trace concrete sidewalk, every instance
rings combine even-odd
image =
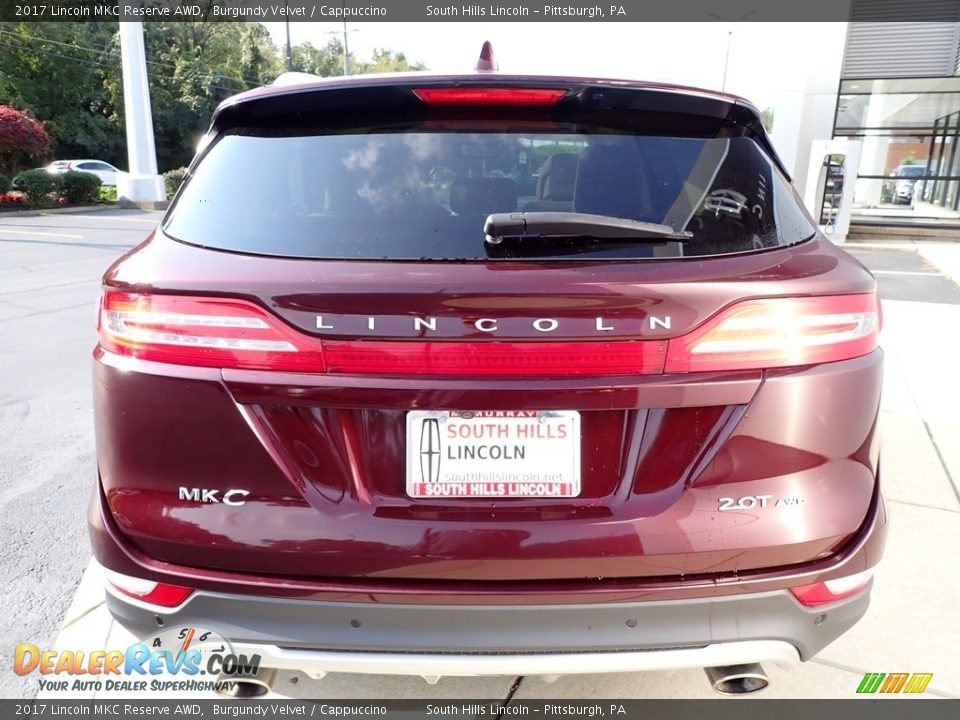
[[[926,696],[960,698],[960,621],[955,600],[960,596],[960,574],[954,572],[956,548],[960,547],[960,505],[956,483],[960,476],[960,446],[958,356],[945,350],[953,345],[952,332],[960,326],[960,304],[885,301],[882,343],[886,353],[885,384],[880,421],[883,436],[882,481],[891,523],[886,555],[877,570],[872,607],[861,622],[812,661],[789,670],[767,667],[772,683],[762,696],[773,698],[852,698],[861,679],[866,672],[933,672]],[[433,687],[418,678],[330,675],[319,681],[291,672],[279,673],[272,697],[337,698],[507,698],[518,678],[443,678]],[[715,698],[702,671],[697,669],[667,673],[566,676],[550,685],[538,678],[521,678],[513,696],[522,698]],[[123,649],[136,640],[113,622],[104,606],[100,569],[91,564],[67,613],[56,647],[62,650]],[[918,251],[960,284],[960,245],[923,245]],[[66,693],[70,698],[107,697],[108,693]],[[63,693],[41,693],[41,697],[64,697]]]

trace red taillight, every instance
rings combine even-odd
[[[324,341],[324,355],[329,371],[362,374],[419,374],[481,377],[576,376],[591,375],[595,376],[657,374],[662,372],[667,343],[660,341],[586,342],[404,342],[356,341]]]
[[[791,592],[801,604],[810,607],[814,607],[831,603],[854,595],[862,591],[870,581],[872,576],[872,571],[865,571],[854,575],[796,587],[790,589]]]
[[[864,355],[877,348],[879,328],[879,313],[877,300],[874,294],[748,300],[734,304],[690,333],[669,341],[665,371],[677,373],[766,368],[805,365],[843,360]]]
[[[414,94],[424,102],[433,105],[492,105],[543,106],[554,104],[566,93],[567,89],[547,88],[488,87],[443,87],[441,88],[418,88],[413,90]]]
[[[254,304],[242,300],[194,298],[179,296],[132,294],[108,291],[104,295],[100,315],[99,332],[101,345],[111,352],[147,360],[201,366],[317,372],[324,372],[320,342],[295,332]]]
[[[297,332],[252,303],[242,300],[105,292],[100,308],[98,328],[101,347],[113,353],[153,361],[200,366],[304,372],[332,372],[353,374],[454,375],[474,377],[601,376],[663,373],[666,341],[578,342],[443,342],[362,340],[358,341],[318,340]]]
[[[634,340],[607,342],[434,341],[322,340],[300,333],[254,303],[234,299],[105,292],[100,307],[98,327],[101,347],[113,353],[147,360],[197,366],[317,373],[321,372],[486,377],[581,376],[641,375],[771,368],[831,362],[866,355],[878,346],[879,306],[875,295],[857,295],[749,300],[732,305],[687,334],[667,340]]]
[[[193,593],[193,589],[171,584],[157,582],[129,576],[109,570],[105,570],[106,577],[111,586],[120,592],[128,596],[150,604],[170,608],[178,606]]]

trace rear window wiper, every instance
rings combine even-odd
[[[688,242],[692,237],[692,232],[678,231],[668,225],[640,221],[624,218],[573,212],[515,212],[491,214],[487,216],[484,227],[486,243],[497,246],[505,239],[569,238],[580,237],[603,240],[626,240],[633,239],[657,242]]]

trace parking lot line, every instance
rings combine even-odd
[[[16,230],[12,229],[8,226],[0,226],[0,234],[10,234],[34,236],[52,237],[74,239],[82,239],[86,236],[81,235],[64,233],[57,233],[38,231],[32,231]]]
[[[72,216],[71,214],[70,219],[88,219],[96,221],[110,220],[124,222],[134,222],[151,224],[155,224],[158,222],[158,218],[149,219],[147,218],[138,218],[109,215],[86,216],[80,215]]]
[[[915,276],[947,277],[944,273],[931,272],[913,271],[885,270],[877,270],[875,269],[870,271],[875,275],[892,275]]]

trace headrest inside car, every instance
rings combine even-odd
[[[465,178],[456,180],[451,188],[450,209],[459,215],[476,215],[503,212],[510,212],[517,209],[517,190],[514,181],[508,178]]]
[[[574,190],[577,171],[578,155],[571,153],[558,153],[547,158],[540,171],[537,189],[537,199],[547,201],[572,201],[574,194]]]
[[[581,153],[574,191],[574,212],[638,219],[648,210],[645,200],[647,196],[646,179],[642,170],[643,160],[635,145],[626,144],[589,146]]]

